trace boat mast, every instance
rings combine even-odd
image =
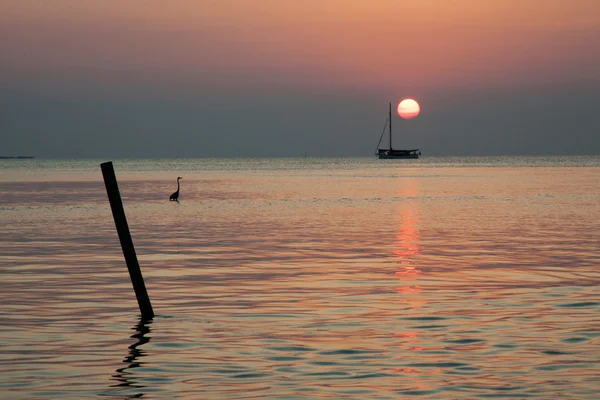
[[[389,136],[390,150],[392,150],[392,120],[391,105],[391,101],[389,104]]]

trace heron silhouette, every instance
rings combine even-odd
[[[169,200],[178,202],[178,199],[180,191],[180,184],[179,180],[183,178],[179,177],[177,179],[177,191],[170,195]]]

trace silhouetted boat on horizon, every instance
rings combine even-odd
[[[391,101],[389,104],[389,112],[387,120],[381,135],[379,142],[377,146],[377,150],[376,154],[379,159],[418,159],[421,154],[420,149],[392,149],[392,112]],[[386,126],[389,127],[389,149],[379,148],[384,135]]]

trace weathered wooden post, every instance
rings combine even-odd
[[[145,285],[132,240],[128,226],[112,162],[106,162],[101,164],[101,168],[107,193],[116,227],[125,259],[141,313],[143,319],[150,319],[154,317],[154,313],[151,304]]]

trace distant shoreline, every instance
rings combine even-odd
[[[0,156],[0,159],[32,159],[35,157],[33,156]]]

